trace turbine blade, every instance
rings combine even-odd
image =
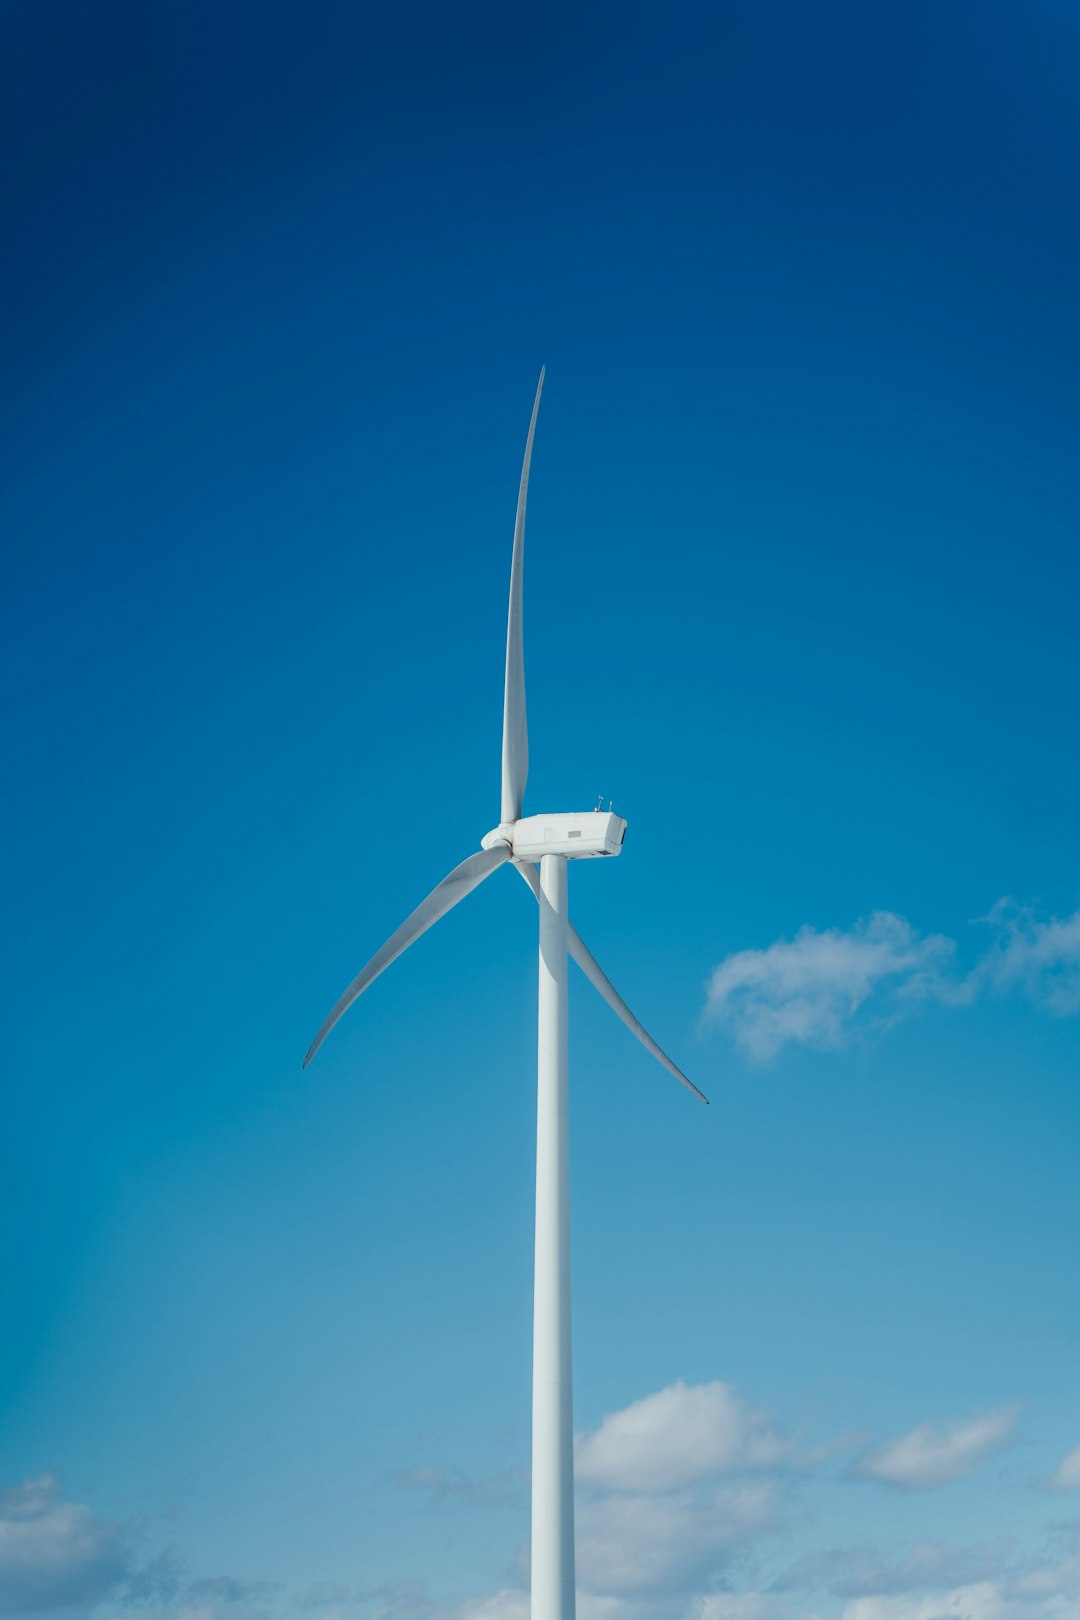
[[[513,545],[505,673],[502,753],[501,823],[513,823],[520,817],[528,770],[528,745],[523,648],[523,554],[528,484],[534,435],[545,372],[542,367],[530,420],[520,480]]]
[[[336,1003],[324,1022],[304,1059],[303,1068],[307,1066],[333,1026],[367,987],[418,938],[511,856],[510,845],[496,844],[469,857],[457,866],[418,906],[357,975]]]
[[[570,954],[610,1007],[655,1059],[684,1086],[707,1105],[709,1100],[683,1073],[652,1038],[615,989],[572,924],[568,924],[568,943]],[[539,902],[543,899],[535,867],[514,863]]]

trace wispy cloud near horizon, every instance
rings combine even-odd
[[[1063,1458],[1049,1481],[1050,1487],[1055,1490],[1066,1491],[1080,1491],[1080,1445]]]
[[[1072,1620],[1057,1600],[1080,1579],[1075,1539],[1067,1529],[1035,1558],[1007,1535],[970,1546],[927,1537],[896,1545],[869,1540],[821,1544],[804,1512],[807,1483],[816,1475],[834,1482],[846,1474],[845,1492],[876,1491],[875,1480],[915,1492],[967,1477],[1011,1441],[1017,1408],[1005,1404],[969,1419],[926,1424],[856,1457],[850,1430],[808,1450],[722,1380],[693,1384],[678,1380],[604,1416],[595,1428],[577,1435],[577,1542],[580,1620],[798,1620],[808,1593],[821,1592],[830,1601],[813,1609],[826,1620],[933,1620],[938,1613],[971,1620],[966,1595],[990,1587],[986,1620],[1008,1611],[1008,1620]],[[429,1589],[423,1580],[399,1577],[377,1586],[336,1579],[293,1589],[275,1580],[194,1574],[172,1547],[145,1563],[146,1538],[139,1526],[107,1523],[64,1497],[48,1474],[0,1494],[0,1615],[15,1620],[528,1620],[528,1546],[522,1544],[501,1585],[471,1595]],[[436,1494],[446,1486],[460,1507],[477,1512],[498,1502],[498,1495],[460,1469],[431,1466],[398,1471],[397,1485]],[[748,1575],[757,1583],[771,1564],[767,1587],[739,1588]],[[520,1483],[520,1468],[488,1477]],[[948,1606],[924,1611],[924,1593]],[[1070,1479],[1071,1453],[1059,1471]]]
[[[1016,1404],[1001,1406],[968,1420],[951,1421],[941,1425],[926,1423],[856,1460],[849,1470],[851,1477],[872,1479],[906,1490],[931,1489],[968,1475],[984,1459],[1003,1448],[1012,1437],[1018,1411]]]
[[[134,1539],[130,1526],[98,1518],[87,1505],[66,1501],[53,1475],[48,1473],[0,1491],[0,1615],[64,1612],[69,1609],[88,1608],[111,1596],[129,1581],[135,1568]]]

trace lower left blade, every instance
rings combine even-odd
[[[356,976],[334,1006],[321,1027],[304,1060],[306,1067],[334,1025],[368,986],[421,935],[510,857],[512,852],[508,844],[499,844],[470,856],[457,866],[419,905]]]

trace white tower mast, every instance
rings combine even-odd
[[[552,853],[541,858],[538,1023],[538,1073],[533,1351],[531,1620],[575,1620],[575,1574],[568,1111],[568,956],[567,859]]]

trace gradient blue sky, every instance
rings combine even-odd
[[[714,1100],[694,1106],[575,978],[572,1031],[577,1426],[583,1431],[582,1619],[1071,1620],[1080,1613],[1077,1284],[1080,958],[1077,563],[1080,336],[1080,21],[1062,0],[982,4],[370,8],[337,4],[22,4],[3,7],[0,506],[4,551],[6,1049],[0,1462],[0,1616],[520,1620],[527,1532],[536,915],[522,884],[498,876],[383,978],[302,1076],[299,1059],[340,987],[413,905],[497,819],[502,656],[514,497],[536,371],[549,367],[533,469],[525,586],[532,809],[613,802],[631,823],[623,859],[574,872],[574,918],[633,1007]],[[622,1409],[676,1387],[636,1414],[643,1450],[605,1463]]]

